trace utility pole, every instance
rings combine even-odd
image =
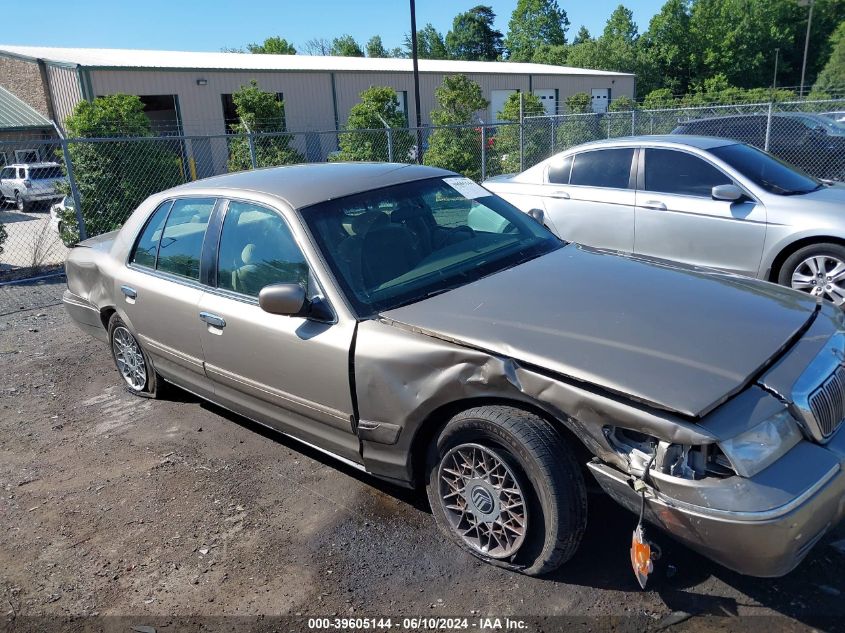
[[[776,89],[777,81],[777,75],[779,55],[779,48],[775,48],[775,55],[774,72],[772,88],[773,90]]]
[[[418,58],[418,51],[417,32],[415,10],[415,0],[410,0],[411,30],[412,53],[413,67],[415,108],[416,116],[416,126],[417,148],[416,155],[417,163],[422,164],[422,122],[420,108],[420,96],[419,81]]]
[[[799,94],[800,98],[804,96],[804,88],[808,51],[809,42],[811,30],[812,19],[814,4],[815,0],[798,0],[798,6],[809,6],[808,21],[806,34],[802,67]]]

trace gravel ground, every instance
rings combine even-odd
[[[395,627],[403,617],[468,617],[477,630],[482,616],[526,616],[526,630],[632,630],[670,628],[674,630],[835,630],[845,619],[845,526],[831,532],[796,571],[783,579],[763,580],[739,576],[658,535],[664,553],[648,591],[640,591],[629,568],[628,547],[636,518],[596,493],[590,497],[590,525],[580,551],[570,563],[548,578],[528,578],[482,564],[440,539],[422,494],[396,489],[336,463],[318,453],[181,392],[163,402],[135,398],[123,389],[105,346],[77,332],[59,305],[0,317],[0,611],[6,630],[46,630],[60,620],[64,631],[110,622],[120,631],[212,630],[238,622],[247,630],[308,630],[307,617],[392,617]],[[244,616],[240,619],[207,619],[216,616]],[[288,620],[254,616],[292,616]],[[537,621],[538,616],[568,616]]]

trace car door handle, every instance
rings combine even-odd
[[[198,317],[212,327],[223,328],[227,325],[225,321],[222,317],[206,312],[201,312]]]
[[[650,200],[644,202],[641,206],[645,208],[657,210],[667,210],[667,206],[662,202],[654,200]]]
[[[121,291],[125,296],[129,300],[135,300],[137,297],[137,291],[133,288],[125,285],[121,287]]]
[[[565,191],[555,191],[551,192],[550,197],[556,199],[570,199],[570,195]]]

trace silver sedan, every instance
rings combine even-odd
[[[644,136],[593,142],[568,149],[519,174],[492,178],[483,185],[525,211],[543,211],[546,225],[563,238],[586,245],[724,270],[779,283],[832,301],[838,305],[845,304],[845,187],[842,183],[821,182],[748,145],[725,139],[688,136]]]

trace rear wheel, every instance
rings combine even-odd
[[[801,248],[786,259],[779,272],[778,279],[779,283],[818,297],[823,297],[841,307],[845,306],[845,246],[832,243],[818,243]]]
[[[29,205],[23,198],[20,192],[15,192],[15,205],[17,210],[24,212],[29,210]]]
[[[160,396],[163,382],[153,367],[151,362],[132,333],[116,312],[110,317],[108,329],[110,345],[114,362],[129,391],[138,396],[155,398]]]
[[[550,424],[538,416],[512,407],[486,406],[468,410],[453,417],[430,446],[427,463],[427,493],[434,517],[440,528],[461,548],[489,563],[531,575],[538,575],[550,572],[572,557],[580,543],[587,519],[586,489],[579,467],[569,447]]]

